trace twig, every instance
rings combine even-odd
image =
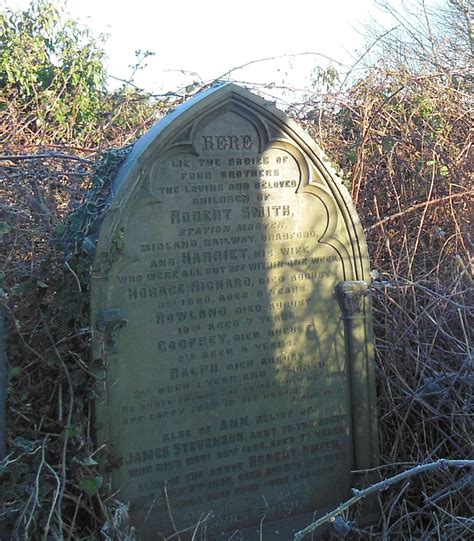
[[[82,494],[80,494],[77,500],[70,528],[70,532],[67,541],[71,541],[72,537],[72,533],[74,530],[74,528],[78,513],[82,497]]]
[[[82,293],[82,289],[80,281],[77,275],[74,271],[69,264],[67,260],[65,260],[65,265],[67,268],[73,275],[77,283],[79,292]]]
[[[6,344],[5,321],[5,309],[2,303],[0,305],[0,461],[3,460],[6,455],[6,443],[7,439],[6,422],[6,407],[8,383],[7,372]]]
[[[325,59],[335,63],[341,66],[345,65],[338,61],[333,58],[318,52],[300,52],[302,53],[289,54],[285,54],[253,60],[232,68],[214,79],[213,84],[220,80],[224,79],[234,72],[252,65],[259,63],[275,60],[286,58],[290,58],[306,56],[317,56]]]
[[[39,482],[42,469],[45,462],[45,446],[47,442],[48,434],[44,439],[41,448],[41,460],[36,473],[35,480],[35,487],[22,513],[22,517],[28,508],[31,500],[33,499],[33,505],[31,510],[30,515],[25,527],[25,533],[28,539],[28,532],[30,525],[34,518],[34,512],[36,507],[40,505],[38,499],[40,488]]]
[[[407,481],[403,486],[400,491],[393,500],[388,510],[388,512],[383,514],[384,528],[384,534],[383,541],[389,541],[388,532],[389,534],[389,528],[387,532],[387,528],[391,521],[391,517],[393,512],[401,497],[402,497],[406,490],[410,485],[410,481]]]
[[[339,87],[341,91],[343,90],[350,76],[353,72],[358,64],[360,64],[363,60],[378,43],[382,40],[389,34],[398,28],[398,26],[393,27],[374,39],[365,50],[357,59],[346,74],[344,79]]]
[[[178,535],[177,536],[178,541],[181,541],[180,533],[177,528],[172,512],[171,505],[169,498],[167,485],[168,481],[164,481],[164,492],[166,503],[168,514],[174,530],[174,535]]]
[[[408,273],[411,277],[412,273],[412,268],[414,263],[418,248],[425,219],[428,209],[429,204],[432,198],[433,191],[435,183],[436,173],[436,163],[435,159],[436,155],[433,150],[433,156],[432,163],[433,161],[432,169],[430,186],[425,206],[424,206],[420,222],[418,226],[417,233],[414,245],[412,249],[409,258],[408,269]]]
[[[10,155],[6,155],[0,156],[0,160],[11,161],[36,160],[34,159],[60,159],[77,161],[91,165],[96,162],[77,156],[69,155],[61,153],[51,152],[49,153],[30,154]]]
[[[266,517],[266,514],[264,514],[261,519],[260,521],[259,528],[259,541],[263,541],[263,524]]]
[[[353,489],[354,496],[339,506],[334,510],[328,513],[302,530],[296,533],[294,537],[294,541],[299,541],[305,536],[324,524],[334,519],[338,515],[362,499],[372,494],[386,489],[390,486],[415,475],[429,471],[451,467],[469,467],[474,468],[474,460],[455,460],[441,459],[434,462],[419,465],[394,476],[374,484],[363,490]]]
[[[361,141],[359,145],[358,158],[353,173],[353,198],[356,205],[357,205],[359,198],[359,194],[361,190],[363,166],[364,162],[364,158],[365,144],[371,129],[377,117],[384,107],[404,89],[406,85],[402,85],[389,95],[383,101],[372,114],[366,126],[364,126],[362,137]]]
[[[213,515],[213,511],[209,511],[205,516],[203,512],[195,526],[191,540],[192,541],[196,541],[196,535],[198,534],[199,530],[203,524],[204,525]]]
[[[44,528],[43,537],[43,541],[47,541],[52,517],[59,497],[61,492],[61,482],[57,474],[51,466],[45,461],[45,465],[50,471],[53,475],[56,481],[56,490],[48,517],[47,522]]]
[[[71,423],[74,400],[74,389],[70,374],[66,364],[58,349],[38,302],[38,311],[46,334],[51,343],[53,350],[65,373],[70,395],[69,400],[69,408],[62,452],[61,471],[61,490],[59,493],[57,500],[57,508],[58,520],[60,528],[60,532],[62,537],[62,530],[63,526],[61,509],[62,505],[62,499],[66,485],[66,480],[67,470],[66,466],[67,460],[67,449],[69,438],[69,431],[71,427]]]
[[[454,482],[450,485],[446,487],[434,494],[430,496],[424,494],[425,502],[430,505],[441,501],[463,489],[472,485],[472,475],[468,474],[458,480]]]
[[[394,219],[398,218],[415,210],[421,208],[425,207],[429,205],[440,203],[451,199],[474,195],[474,190],[467,190],[467,191],[460,193],[453,194],[435,199],[430,200],[420,203],[413,205],[409,207],[403,211],[397,213],[386,217],[380,220],[374,224],[364,229],[366,232],[370,231]]]

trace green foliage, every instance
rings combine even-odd
[[[92,255],[95,248],[95,240],[91,239],[96,233],[103,215],[107,208],[107,199],[111,184],[120,166],[126,158],[132,147],[127,147],[120,149],[111,149],[107,151],[94,169],[90,184],[81,205],[68,216],[67,224],[60,224],[65,227],[57,232],[62,235],[62,241],[68,254]]]
[[[30,113],[34,131],[54,131],[57,138],[77,136],[89,123],[95,123],[99,120],[101,112],[101,97],[104,87],[106,73],[104,65],[104,53],[99,42],[93,37],[88,29],[82,28],[73,20],[64,16],[57,6],[46,0],[33,0],[27,10],[16,12],[7,8],[0,16],[0,88],[2,96],[9,101],[13,101]]]
[[[330,66],[326,68],[321,68],[320,66],[316,66],[313,71],[312,80],[312,84],[317,87],[319,84],[326,91],[334,87],[339,80],[339,74],[337,70],[334,66]]]
[[[88,496],[93,496],[97,493],[103,482],[103,478],[100,476],[88,476],[82,478],[79,482],[79,486],[84,493]]]
[[[149,95],[134,88],[132,82],[134,74],[142,68],[142,64],[152,53],[148,51],[137,51],[137,64],[133,66],[130,81],[125,81],[123,87],[113,92],[108,91],[106,87],[107,73],[104,62],[103,37],[95,38],[90,30],[68,17],[63,10],[50,0],[33,0],[27,10],[19,11],[7,8],[0,12],[0,140],[10,146],[33,143],[42,145],[59,144],[94,147],[107,143],[123,146],[136,138],[156,120],[156,112],[167,108],[164,103],[153,100]]]

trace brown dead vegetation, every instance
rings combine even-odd
[[[367,235],[374,275],[373,296],[382,465],[377,469],[381,480],[415,466],[440,459],[467,460],[471,455],[472,359],[470,352],[473,302],[470,263],[472,244],[469,231],[472,194],[472,99],[458,82],[465,74],[418,76],[402,71],[374,70],[346,91],[329,93],[293,107],[289,112],[320,143],[347,180]],[[126,151],[101,152],[87,146],[36,146],[34,135],[21,129],[21,110],[0,128],[4,149],[0,164],[2,168],[2,302],[6,308],[9,379],[8,390],[8,454],[1,463],[0,524],[15,539],[133,539],[133,532],[127,521],[126,507],[103,489],[96,465],[105,450],[94,448],[91,409],[95,374],[89,358],[88,283],[88,238],[104,207],[104,193]],[[474,527],[470,510],[471,472],[465,468],[439,468],[415,475],[378,493],[382,514],[377,527],[358,530],[356,505],[333,524],[334,538],[411,539],[471,539]],[[128,141],[129,126],[117,131],[117,147]],[[12,134],[22,132],[22,146],[16,146]]]

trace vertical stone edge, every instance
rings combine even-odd
[[[344,323],[345,333],[347,366],[350,374],[351,388],[352,427],[354,450],[354,470],[369,470],[378,466],[378,449],[379,451],[374,362],[374,345],[371,312],[371,301],[369,285],[366,281],[343,281],[336,286],[336,293],[341,306]],[[360,485],[367,485],[374,477],[361,473],[354,476],[354,483]]]

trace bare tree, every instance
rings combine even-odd
[[[374,62],[373,53],[386,67],[398,67],[403,66],[412,71],[419,72],[431,71],[448,72],[459,71],[468,76],[473,67],[474,49],[474,38],[472,20],[474,9],[473,0],[441,0],[436,3],[429,3],[425,0],[402,0],[397,7],[392,0],[376,0],[377,5],[384,14],[388,22],[373,21],[367,28],[369,39],[377,43],[370,60]]]

